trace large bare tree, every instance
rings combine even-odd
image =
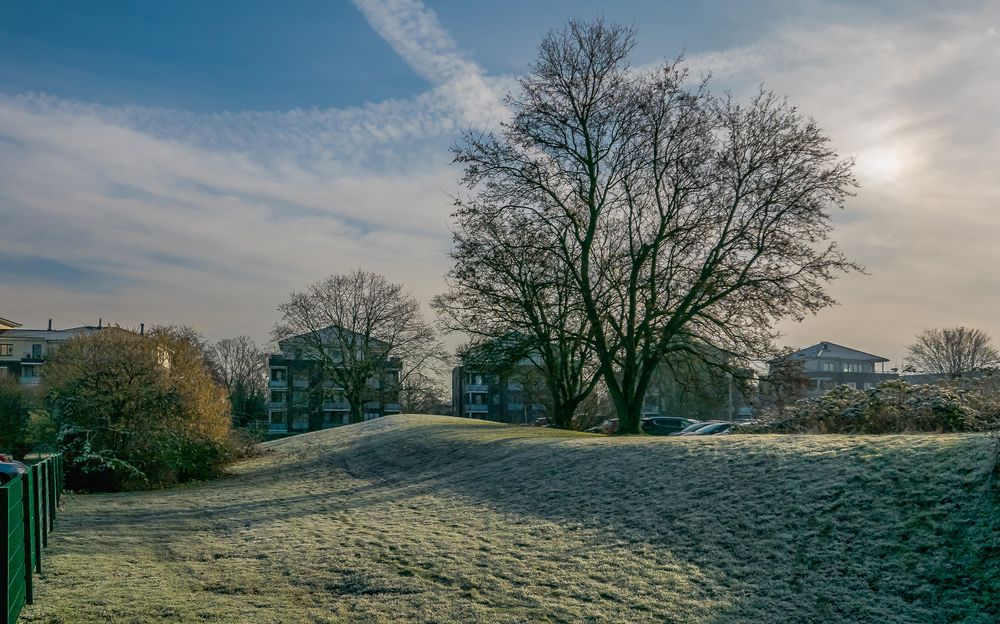
[[[340,389],[330,391],[342,395],[350,405],[351,423],[364,420],[364,402],[397,398],[410,379],[425,376],[447,356],[432,326],[423,319],[419,302],[398,284],[390,283],[383,275],[357,270],[351,273],[331,276],[308,287],[305,291],[292,293],[288,301],[278,307],[283,319],[275,326],[274,337],[280,341],[291,339],[303,352],[304,357],[318,362],[330,378],[339,384]],[[398,381],[392,378],[398,369]]]
[[[1000,353],[992,344],[991,338],[982,330],[960,326],[958,327],[929,329],[918,334],[914,343],[908,347],[908,354],[904,361],[916,371],[958,377],[975,370],[1000,366]]]
[[[637,432],[644,396],[656,366],[672,352],[705,353],[705,344],[745,357],[760,357],[770,348],[777,319],[802,317],[834,303],[823,286],[838,273],[857,268],[830,241],[829,209],[841,206],[853,189],[852,163],[839,158],[816,123],[773,94],[762,92],[745,103],[711,94],[704,82],[690,85],[679,60],[642,73],[629,67],[627,59],[634,45],[633,31],[599,22],[574,23],[545,37],[531,71],[519,80],[519,92],[508,99],[514,118],[497,132],[468,132],[455,150],[455,160],[465,166],[463,180],[473,196],[459,205],[499,221],[519,219],[532,223],[530,231],[574,284],[589,327],[585,330],[619,417],[621,432]]]
[[[448,330],[465,332],[473,339],[468,351],[475,354],[476,365],[481,369],[503,373],[525,359],[538,369],[550,396],[551,416],[556,427],[570,428],[574,421],[574,412],[598,383],[600,371],[590,341],[590,322],[583,310],[576,285],[547,247],[538,243],[532,232],[533,221],[515,213],[508,219],[495,219],[487,206],[473,203],[459,207],[455,214],[454,245],[450,255],[456,264],[447,276],[450,290],[432,301],[442,323]]]

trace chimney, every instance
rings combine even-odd
[[[140,335],[144,335],[144,323],[140,323]]]
[[[99,318],[99,322],[98,327],[100,330],[103,326],[102,323],[103,319],[101,318]]]
[[[52,331],[52,320],[51,317],[48,321],[48,331]]]

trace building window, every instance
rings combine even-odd
[[[24,366],[22,370],[22,377],[27,378],[32,378],[36,377],[36,372],[34,366]]]
[[[32,344],[32,358],[37,359],[42,357],[42,344]]]
[[[286,400],[286,391],[271,391],[271,401],[275,403],[284,403]]]
[[[285,381],[287,372],[286,369],[279,369],[275,368],[271,370],[271,379],[274,381]]]
[[[870,382],[865,382],[864,385],[864,389],[867,390],[871,390],[875,387],[874,383]]]
[[[813,378],[814,385],[814,389],[818,391],[825,391],[830,389],[832,380],[827,378]]]
[[[835,362],[828,361],[824,361],[822,364],[822,370],[826,372],[836,372],[840,370],[839,363]]]
[[[270,413],[270,423],[275,424],[285,424],[286,420],[286,412],[282,411],[276,411]]]
[[[845,372],[853,372],[857,373],[864,372],[865,365],[862,363],[846,363],[845,366]]]
[[[11,356],[13,353],[13,344],[0,344],[0,357],[5,356]]]

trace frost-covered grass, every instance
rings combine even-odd
[[[741,622],[997,622],[1000,617],[1000,493],[986,490],[989,441],[982,436],[727,436],[699,438],[611,438],[440,417],[399,416],[272,442],[272,454],[238,465],[236,477],[163,492],[71,497],[47,552],[48,575],[38,589],[38,603],[24,612],[26,622],[692,622],[717,624]]]

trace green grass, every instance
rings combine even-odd
[[[236,475],[216,482],[158,492],[70,497],[49,546],[46,577],[37,589],[38,603],[24,611],[25,622],[617,622],[768,622],[991,623],[1000,620],[1000,493],[985,486],[990,465],[989,440],[979,436],[723,436],[711,438],[612,438],[441,417],[401,416],[271,442],[272,453],[236,466]]]

